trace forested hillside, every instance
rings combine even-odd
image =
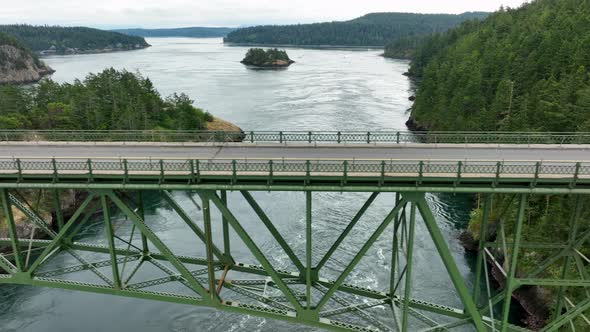
[[[76,81],[72,84],[60,84],[50,80],[45,80],[34,86],[27,88],[10,85],[0,86],[0,129],[48,129],[87,130],[128,130],[161,129],[190,130],[205,129],[208,122],[213,120],[212,115],[192,106],[192,101],[184,94],[171,96],[164,100],[155,89],[150,80],[130,72],[108,69],[98,74],[89,74],[84,81]]]
[[[127,35],[145,37],[180,37],[203,38],[214,38],[225,37],[236,28],[226,28],[222,27],[218,28],[202,27],[188,27],[186,28],[156,29],[143,29],[139,28],[133,29],[124,29],[112,30],[112,31],[125,34]]]
[[[350,21],[279,26],[259,26],[239,29],[231,33],[225,38],[225,42],[251,44],[317,46],[321,45],[332,46],[377,46],[381,47],[400,38],[417,38],[438,32],[445,31],[468,19],[485,17],[486,13],[467,13],[459,15],[443,14],[382,13],[372,13]]]
[[[418,127],[435,130],[481,130],[590,131],[590,84],[588,71],[590,67],[590,3],[582,0],[539,0],[519,9],[501,10],[482,22],[469,22],[447,33],[430,38],[417,52],[410,72],[421,80],[411,118]]]
[[[481,22],[468,22],[455,29],[428,38],[416,51],[410,72],[416,79],[418,90],[409,123],[410,127],[431,130],[495,130],[518,131],[590,131],[590,2],[582,0],[538,0],[517,9],[503,9]],[[529,197],[522,241],[528,243],[563,244],[571,233],[570,218],[575,208],[575,196],[535,195]],[[503,229],[502,233],[490,232],[488,238],[508,242],[513,241],[513,227],[518,205],[514,195],[495,195],[490,220],[492,230]],[[544,287],[539,297],[520,297],[520,301],[529,313],[529,317],[521,317],[528,327],[537,330],[543,327],[547,318],[558,313],[556,302],[557,287]],[[518,274],[529,272],[552,253],[545,250],[528,249],[521,253]],[[478,239],[483,209],[478,205],[473,211],[468,234]],[[548,267],[539,277],[550,279],[563,278],[564,265],[561,260]],[[575,303],[581,301],[579,289],[569,288],[565,294]],[[588,326],[578,317],[568,327],[586,331]],[[573,278],[579,275],[578,267],[567,266],[565,273]],[[584,209],[579,220],[589,220],[590,212]],[[582,246],[579,251],[590,256],[590,246]],[[580,225],[579,232],[589,231],[588,223]],[[589,198],[581,198],[583,207],[590,204]],[[495,252],[500,262],[506,263],[500,252]],[[582,265],[582,272],[589,273],[590,267]]]
[[[83,27],[34,26],[28,25],[0,25],[0,32],[3,32],[16,38],[26,46],[35,52],[47,51],[51,54],[84,53],[123,50],[130,50],[148,47],[149,45],[143,38],[139,37],[126,35],[118,33]]]

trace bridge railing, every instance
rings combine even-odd
[[[419,143],[442,144],[572,144],[590,144],[590,133],[547,132],[543,133],[487,132],[434,132],[386,131],[250,131],[105,131],[56,131],[0,130],[0,142],[36,142],[40,141],[61,142],[233,142],[256,143],[310,143],[359,144],[398,144]]]
[[[90,176],[97,174],[118,175],[153,175],[162,176],[171,175],[210,176],[323,176],[356,177],[418,177],[465,178],[469,177],[488,178],[516,178],[537,179],[550,178],[561,179],[565,178],[574,180],[583,179],[590,179],[590,162],[556,161],[516,161],[504,162],[485,160],[464,161],[442,160],[337,160],[251,159],[232,160],[228,159],[195,159],[103,158],[85,159],[63,158],[11,158],[1,157],[0,162],[0,177],[51,175],[58,177],[62,175],[77,175],[84,174]]]

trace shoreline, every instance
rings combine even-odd
[[[241,43],[225,42],[224,40],[223,44],[224,46],[233,47],[262,47],[271,48],[275,47],[286,48],[312,49],[322,49],[327,50],[331,49],[336,50],[367,50],[371,51],[384,50],[386,46],[357,46],[335,45],[308,45],[286,44],[276,44],[254,43]]]
[[[144,50],[153,46],[148,44],[148,46],[138,48],[128,49],[113,49],[109,50],[99,49],[86,51],[82,51],[74,53],[66,54],[68,53],[60,54],[57,53],[53,54],[42,54],[43,51],[36,51],[35,53],[38,57],[42,59],[56,57],[72,56],[81,55],[87,55],[104,54],[115,53],[130,52]]]

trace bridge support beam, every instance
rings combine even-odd
[[[481,314],[478,310],[469,292],[453,258],[441,232],[432,213],[424,196],[420,195],[417,199],[417,205],[423,218],[429,233],[446,268],[459,297],[463,303],[465,311],[469,314],[477,331],[485,331],[486,329],[483,323]]]
[[[202,212],[194,215],[178,198],[181,194],[165,191],[119,191],[104,189],[92,191],[68,221],[52,225],[5,190],[0,190],[3,216],[8,216],[14,206],[23,212],[24,218],[4,217],[2,222],[11,237],[0,239],[0,247],[9,247],[9,253],[0,257],[0,282],[58,288],[211,307],[222,310],[300,323],[335,331],[449,331],[470,324],[478,331],[488,331],[492,327],[505,330],[524,331],[508,323],[507,314],[513,292],[524,285],[539,285],[558,288],[560,296],[556,308],[562,308],[547,325],[546,331],[554,331],[578,319],[586,319],[590,304],[584,301],[571,302],[571,289],[590,290],[584,245],[590,237],[590,229],[579,221],[583,208],[579,197],[569,226],[572,231],[566,243],[541,244],[526,242],[524,215],[527,205],[527,193],[520,194],[513,232],[497,244],[489,243],[486,235],[492,221],[493,196],[484,197],[482,224],[473,292],[467,287],[469,279],[460,272],[424,194],[418,191],[381,197],[377,189],[365,197],[360,207],[343,229],[329,237],[317,237],[315,230],[323,221],[320,213],[312,213],[314,201],[322,196],[311,190],[301,191],[305,209],[300,235],[305,243],[298,248],[288,244],[289,237],[281,233],[282,223],[274,222],[257,200],[261,194],[243,190],[237,194],[211,190],[197,190]],[[414,249],[423,224],[453,285],[450,291],[460,299],[462,306],[455,308],[415,298],[419,292],[413,281],[416,277]],[[169,219],[188,229],[193,242],[203,242],[205,250],[197,257],[178,255],[151,225],[158,218],[145,218],[145,197],[171,208],[178,218]],[[375,288],[359,287],[352,278],[377,246],[391,250],[389,280]],[[491,256],[482,249],[506,245],[507,282],[504,290],[488,299],[479,290],[484,281],[489,284],[488,261]],[[549,248],[552,252],[536,271],[520,273],[518,257],[528,248]],[[293,265],[293,271],[286,271],[278,267],[264,247],[255,241],[261,225],[269,232],[282,256],[289,259],[280,266]],[[92,222],[106,227],[106,245],[77,242],[78,233]],[[30,223],[47,234],[49,240],[18,238],[16,230],[20,223]],[[569,256],[568,273],[543,279],[545,269]],[[227,204],[229,194],[234,206],[244,205],[253,210],[255,228]],[[350,260],[339,269],[330,264],[337,253],[345,249],[352,252]],[[371,209],[378,198],[392,202],[376,221]],[[92,272],[105,283],[89,283],[84,280],[73,281],[85,271]],[[230,248],[236,254],[250,253],[257,262],[234,262]],[[486,316],[491,307],[503,301],[502,314]],[[316,257],[317,249],[322,242],[331,244],[322,256]],[[24,253],[33,252],[31,267],[24,263]],[[243,243],[231,242],[231,228]],[[343,246],[351,240],[360,244],[358,249]],[[83,259],[93,254],[104,257],[95,261]],[[478,308],[477,303],[485,299],[493,304]],[[158,267],[160,275],[155,275],[145,265]],[[160,291],[155,289],[162,286],[180,291]],[[101,210],[102,218],[91,217],[97,209]],[[368,239],[358,239],[360,227]],[[111,269],[112,277],[100,272],[107,268]],[[581,275],[580,279],[574,278],[572,271]],[[116,246],[120,240],[125,246]],[[64,251],[72,256],[60,255]]]

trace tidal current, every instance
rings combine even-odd
[[[319,50],[287,48],[290,57],[297,62],[286,70],[270,71],[248,69],[239,62],[248,48],[224,46],[220,39],[165,38],[148,40],[152,47],[144,50],[105,54],[49,57],[44,60],[57,71],[51,78],[58,82],[70,82],[110,67],[136,72],[150,78],[161,94],[185,93],[195,100],[195,105],[246,130],[353,130],[370,131],[404,129],[410,105],[411,83],[402,73],[408,70],[408,61],[384,59],[377,50]],[[205,308],[59,290],[7,285],[0,287],[0,331],[36,332],[55,331],[145,331],[313,331],[317,329],[255,317],[224,313]],[[423,223],[417,222],[414,260],[413,297],[459,307],[460,303]],[[313,193],[314,264],[318,261],[369,196],[361,193]],[[253,195],[301,259],[305,258],[305,197],[303,193],[272,193],[260,192]],[[470,202],[469,197],[446,195],[429,195],[428,200],[463,276],[471,288],[472,267],[457,239],[458,234],[468,221]],[[326,265],[325,277],[334,278],[348,263],[393,206],[394,194],[381,194],[357,226],[353,236],[349,237]],[[170,209],[155,196],[147,199],[146,222],[177,254],[193,254],[202,249]],[[391,227],[370,250],[346,282],[376,289],[388,289],[391,246]],[[279,268],[294,270],[279,246],[262,227],[239,193],[228,193],[229,206],[249,230],[254,240]],[[94,223],[84,229],[80,241],[105,244],[103,226]],[[233,253],[239,262],[257,263],[232,231]],[[174,193],[177,199],[198,222],[202,222],[201,214],[185,193]],[[129,222],[119,217],[116,223],[117,231],[123,238],[131,232]],[[214,237],[220,239],[219,214],[214,213]],[[52,264],[71,263],[71,257],[60,256]],[[371,313],[385,316],[386,312],[376,309]],[[87,273],[88,281],[94,282],[96,278]]]

